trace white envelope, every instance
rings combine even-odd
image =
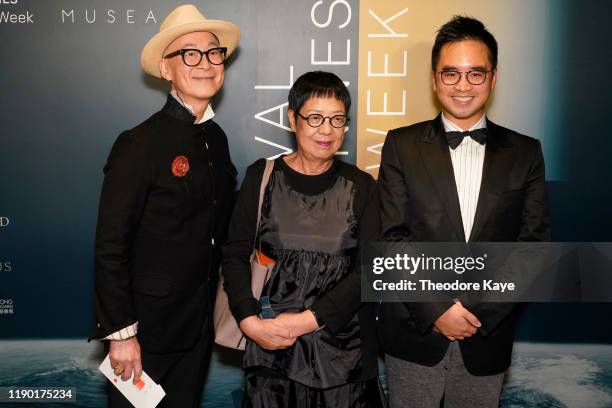
[[[108,354],[99,369],[109,380],[128,400],[135,408],[155,408],[166,394],[161,386],[157,384],[143,371],[141,379],[137,385],[133,384],[132,379],[124,382],[120,377],[115,375],[110,363]]]

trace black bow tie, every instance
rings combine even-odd
[[[486,140],[487,136],[487,128],[480,128],[470,131],[466,131],[462,132],[458,131],[454,131],[446,132],[446,137],[450,148],[454,150],[459,146],[465,137],[470,137],[474,140],[480,144],[484,144]]]

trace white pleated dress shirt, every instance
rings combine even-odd
[[[469,239],[473,225],[481,184],[483,167],[485,152],[485,145],[475,141],[470,137],[465,137],[458,147],[454,149],[449,148],[457,190],[466,243]],[[446,118],[443,112],[441,117],[446,132],[453,131],[465,131]],[[469,131],[482,128],[486,128],[486,117],[484,114],[479,121],[468,130]]]

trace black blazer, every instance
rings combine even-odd
[[[381,201],[381,223],[383,240],[390,242],[464,242],[465,238],[451,159],[442,121],[440,114],[436,119],[389,131],[383,147],[379,181]],[[487,119],[488,132],[481,185],[474,222],[469,241],[478,242],[548,241],[550,237],[548,207],[546,194],[544,161],[539,141],[497,125]],[[439,303],[382,303],[379,320],[379,335],[384,351],[395,357],[431,367],[441,361],[450,342],[445,337],[432,331],[435,320],[453,304],[449,301]],[[505,371],[510,364],[515,322],[517,317],[515,304],[503,303],[464,304],[484,325],[475,335],[460,342],[463,359],[469,372],[475,375],[491,375]]]
[[[211,120],[201,125],[193,124],[195,118],[170,95],[163,109],[133,129],[123,132],[114,144],[104,169],[105,175],[100,202],[95,248],[95,299],[97,326],[93,331],[92,338],[101,338],[138,321],[138,339],[143,349],[153,353],[163,353],[188,349],[195,344],[212,309],[210,295],[217,282],[221,245],[225,238],[235,184],[236,171],[230,159],[227,138],[219,126]],[[174,159],[183,155],[189,160],[189,170],[183,175],[172,170]]]

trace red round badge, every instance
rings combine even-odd
[[[180,155],[182,156],[178,156],[173,160],[172,167],[172,172],[174,176],[180,177],[184,177],[188,172],[190,168],[189,163],[187,157]]]

